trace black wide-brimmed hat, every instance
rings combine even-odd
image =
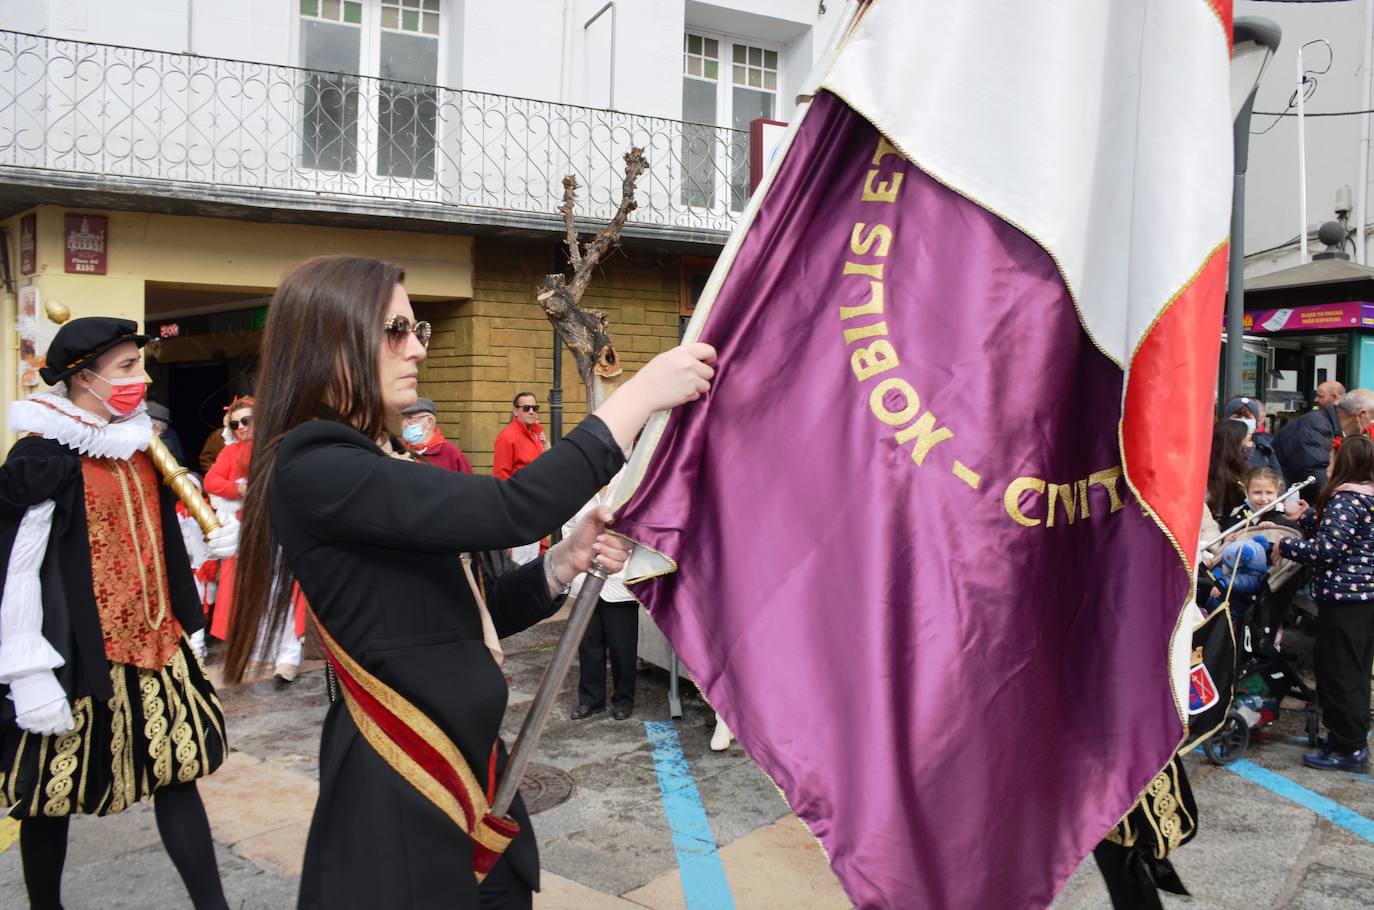
[[[68,321],[57,333],[50,345],[46,357],[47,365],[40,370],[40,376],[47,385],[53,385],[88,367],[102,354],[121,343],[132,341],[140,348],[152,340],[151,336],[138,333],[138,324],[130,320],[107,317],[85,317]]]

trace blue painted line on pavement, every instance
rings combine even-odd
[[[1241,758],[1225,768],[1234,773],[1312,811],[1320,816],[1374,844],[1374,821],[1359,814],[1339,803],[1298,784],[1284,776]]]
[[[718,847],[696,785],[691,775],[673,721],[644,721],[647,737],[653,748],[653,759],[680,871],[680,877],[687,910],[735,910],[733,896],[719,856]]]

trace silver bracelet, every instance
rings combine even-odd
[[[553,562],[550,556],[552,549],[546,553],[544,560],[544,572],[546,583],[551,590],[556,589],[561,589],[554,595],[555,599],[566,596],[569,592],[572,585],[571,581],[565,584],[560,582],[557,577]]]

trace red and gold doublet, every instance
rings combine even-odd
[[[166,567],[164,563],[157,477],[152,462],[140,451],[128,460],[82,457],[82,467],[93,584],[109,660],[146,669],[162,669],[177,652],[182,629],[171,612]]]

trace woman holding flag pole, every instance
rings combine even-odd
[[[613,572],[629,557],[625,541],[604,532],[611,511],[597,508],[543,556],[502,576],[479,601],[464,575],[459,553],[507,547],[544,536],[576,512],[623,465],[622,451],[652,413],[701,397],[710,387],[715,351],[703,343],[680,346],[653,359],[562,441],[512,480],[416,469],[386,456],[386,426],[415,401],[419,362],[425,358],[430,326],[415,322],[400,268],[373,259],[335,256],[308,260],[288,274],[274,296],[263,341],[253,474],[248,487],[239,568],[241,615],[231,634],[225,675],[239,679],[259,634],[276,635],[289,617],[291,582],[300,584],[343,694],[326,716],[322,735],[319,796],[306,849],[299,906],[337,908],[387,906],[529,907],[538,882],[538,858],[527,814],[517,797],[508,818],[488,811],[507,755],[498,737],[508,689],[495,660],[499,636],[512,634],[556,612],[574,578],[597,561]]]

